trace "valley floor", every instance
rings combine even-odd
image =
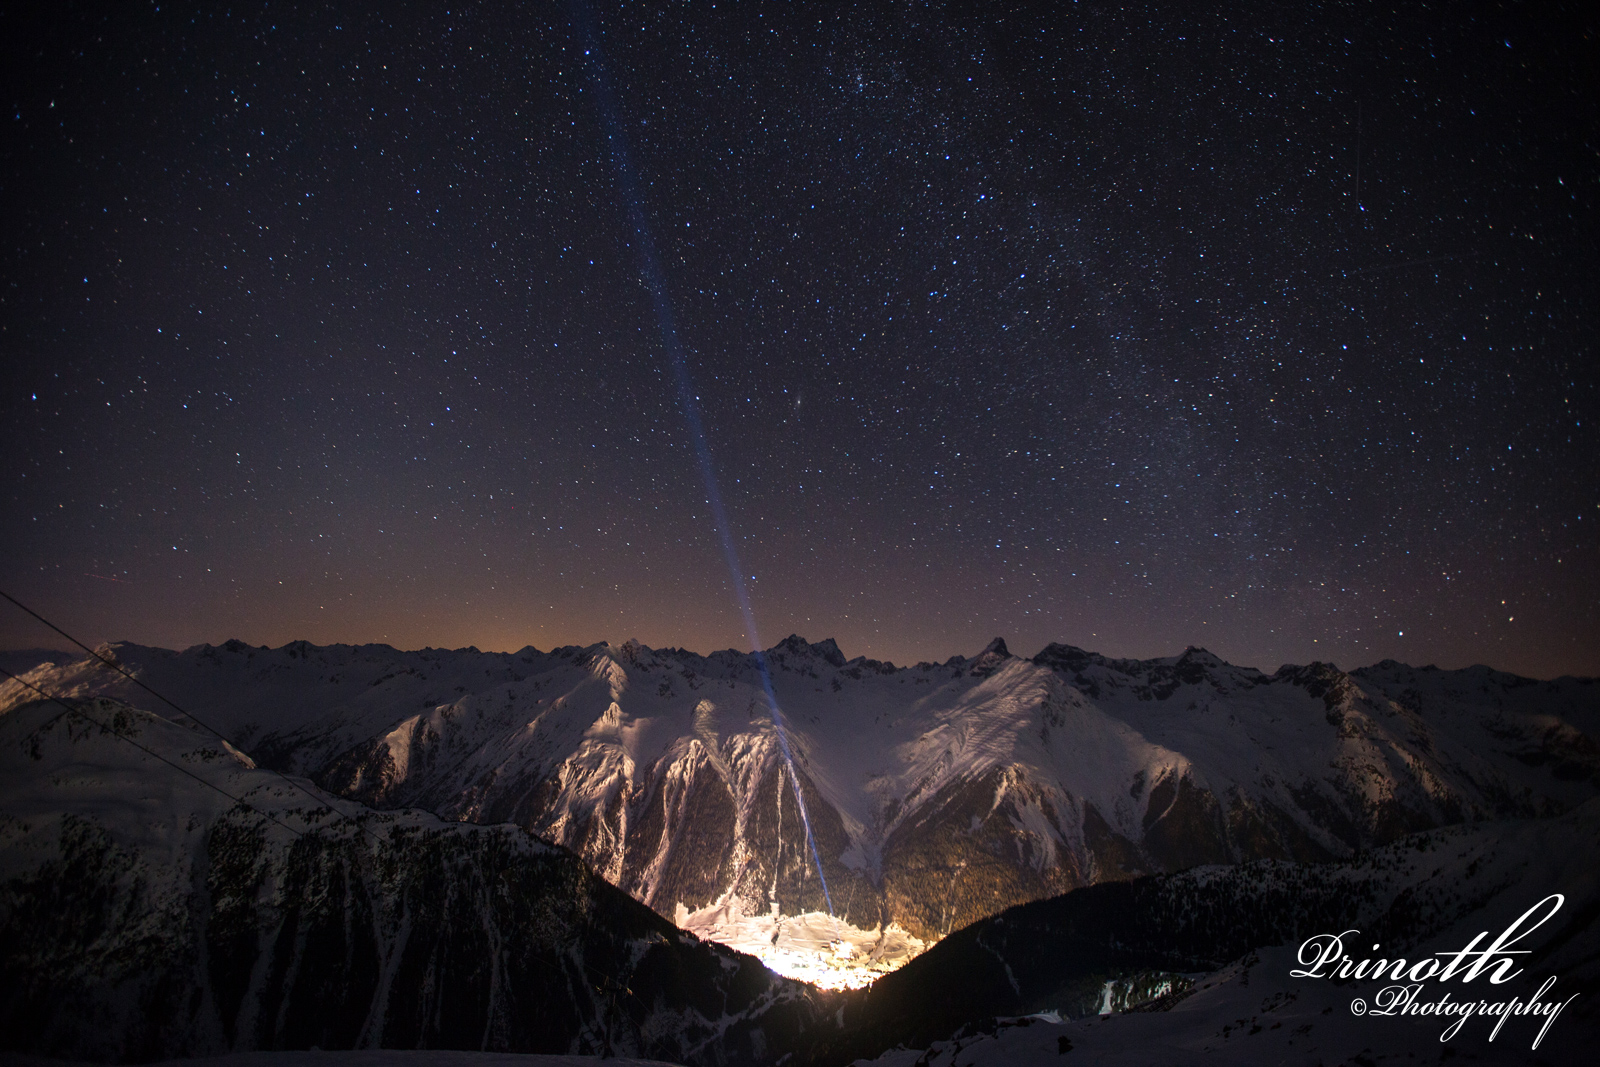
[[[703,939],[714,941],[753,956],[777,974],[831,990],[858,989],[908,962],[931,946],[894,923],[882,929],[862,929],[820,911],[790,917],[776,913],[746,915],[734,904],[718,904],[692,912],[680,908],[677,925]]]

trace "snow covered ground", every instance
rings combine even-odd
[[[1289,977],[1296,964],[1293,948],[1263,949],[1196,984],[1192,993],[1167,1011],[1132,1012],[1063,1021],[1041,1016],[999,1020],[994,1031],[938,1042],[927,1050],[895,1050],[869,1061],[857,1060],[854,1067],[1058,1067],[1090,1064],[1099,1067],[1167,1067],[1174,1064],[1223,1064],[1256,1067],[1319,1067],[1324,1064],[1374,1065],[1392,1063],[1592,1064],[1594,1025],[1565,1012],[1555,1018],[1536,1051],[1532,1046],[1545,1020],[1532,1017],[1512,1018],[1491,1041],[1495,1019],[1471,1019],[1447,1041],[1439,1037],[1451,1021],[1354,1014],[1350,1003],[1361,989]],[[1517,987],[1522,996],[1535,991]]]
[[[1096,1017],[1063,1020],[1055,1013],[980,1021],[925,1049],[896,1049],[856,1063],[860,1067],[984,1067],[1079,1064],[1131,1067],[1200,1063],[1266,1065],[1429,1063],[1591,1064],[1600,1041],[1600,869],[1600,799],[1557,819],[1483,824],[1432,831],[1326,869],[1328,880],[1348,879],[1349,894],[1369,901],[1369,918],[1351,922],[1341,941],[1349,966],[1358,960],[1445,960],[1500,945],[1500,955],[1486,958],[1484,974],[1396,982],[1392,974],[1337,977],[1334,967],[1305,971],[1323,944],[1306,955],[1305,942],[1257,948],[1166,998]],[[1204,868],[1169,877],[1175,888],[1244,873],[1244,868]],[[1413,984],[1416,992],[1396,1006],[1392,997]],[[994,952],[1007,951],[996,934],[986,942]],[[1475,1006],[1452,1033],[1463,1005]],[[935,950],[918,967],[924,967],[946,950]],[[1514,1007],[1500,1026],[1500,1013],[1506,1005]]]
[[[276,1051],[240,1053],[207,1058],[163,1061],[150,1067],[600,1067],[675,1067],[665,1061],[628,1058],[602,1058],[587,1056],[550,1055],[424,1050],[377,1050],[333,1051],[312,1050],[308,1051]],[[0,1053],[0,1067],[76,1067],[75,1062],[11,1053]]]

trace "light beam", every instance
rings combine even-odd
[[[723,504],[697,398],[677,330],[664,276],[638,191],[626,134],[610,85],[589,11],[580,0],[574,0],[570,7],[612,161],[635,240],[645,287],[650,293],[662,345],[670,361],[685,421],[695,448],[697,462],[745,628],[769,706],[782,759],[787,770],[830,918],[834,910],[783,720],[757,629],[727,514]]]

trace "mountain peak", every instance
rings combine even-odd
[[[996,636],[972,663],[969,673],[975,676],[987,676],[993,674],[1008,659],[1012,658],[1003,638]]]
[[[845,663],[845,659],[835,640],[831,636],[813,644],[812,648],[825,660],[835,667],[840,667]]]
[[[1079,671],[1100,661],[1101,657],[1078,647],[1060,643],[1050,643],[1035,656],[1033,662],[1052,669],[1066,671]]]
[[[844,665],[846,661],[835,640],[831,637],[812,644],[798,634],[791,634],[772,648],[770,652],[784,652],[794,655],[815,655],[836,668]]]

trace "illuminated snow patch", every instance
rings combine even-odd
[[[818,911],[794,916],[779,915],[775,907],[765,914],[745,915],[736,902],[716,904],[691,913],[680,903],[675,918],[678,926],[705,940],[715,941],[758,958],[773,972],[827,989],[852,989],[864,987],[878,977],[899,968],[931,946],[893,922],[886,928],[862,929]]]

